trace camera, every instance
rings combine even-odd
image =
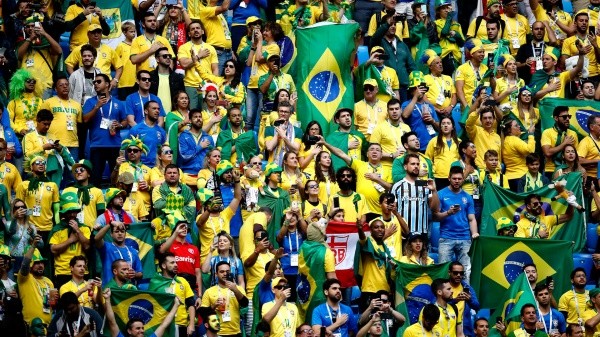
[[[378,59],[383,60],[389,60],[390,56],[387,54],[382,54],[384,53],[380,54],[377,57]]]
[[[493,107],[498,105],[498,102],[496,100],[492,99],[490,99],[486,100],[483,104],[483,105]]]
[[[275,122],[274,120],[273,126],[276,127],[277,127],[285,123],[285,121],[283,120],[276,120]]]
[[[406,13],[396,13],[393,17],[393,19],[397,22],[402,22],[406,21],[407,17]]]
[[[316,144],[319,140],[319,137],[317,136],[308,136],[308,143],[312,144]]]

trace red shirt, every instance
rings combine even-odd
[[[177,262],[178,270],[179,274],[183,273],[186,274],[195,275],[195,268],[200,269],[200,256],[199,251],[197,247],[187,242],[182,243],[176,240],[170,248],[170,252],[174,254]]]

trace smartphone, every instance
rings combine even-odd
[[[377,58],[381,60],[389,60],[390,56],[387,54],[380,54]]]
[[[280,126],[280,125],[284,124],[285,121],[283,120],[277,120],[273,122],[273,126],[276,127]]]
[[[470,294],[470,288],[466,287],[464,289],[463,287],[463,292],[469,294]]]
[[[291,188],[297,190],[298,189],[298,185],[297,184],[293,184],[292,183]]]
[[[589,34],[593,36],[597,35],[596,34],[596,31],[595,26],[590,26],[589,29]]]
[[[35,22],[34,25],[35,28],[40,28],[41,27],[41,23],[39,22]]]
[[[33,209],[27,209],[27,214],[28,216],[32,216],[33,214]]]
[[[493,64],[495,55],[495,53],[489,53],[488,56],[488,65]]]
[[[227,272],[226,279],[227,280],[231,282],[234,282],[234,280],[233,276],[231,272],[229,272],[228,274]]]
[[[340,197],[334,197],[333,200],[333,206],[334,210],[335,208],[339,208],[340,207],[339,198]]]
[[[56,139],[58,140],[54,140],[54,144],[57,145],[59,144],[60,140],[61,139]]]
[[[497,316],[496,318],[496,322],[497,324],[500,323],[501,325],[502,321],[502,317],[501,316]]]
[[[425,14],[429,14],[427,12],[427,6],[426,4],[422,4],[421,7],[421,12]]]
[[[428,181],[419,179],[415,181],[415,186],[420,187],[425,187],[427,186],[427,182]]]
[[[317,136],[308,136],[308,140],[309,142],[313,142],[315,143],[319,141],[319,137]]]
[[[98,98],[105,98],[106,97],[106,93],[98,93]]]
[[[173,5],[177,5],[177,0],[166,0],[166,5],[168,6]]]
[[[460,208],[460,204],[454,204],[452,207],[456,209],[459,209]]]

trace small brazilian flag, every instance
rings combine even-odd
[[[568,106],[570,115],[571,115],[570,124],[570,129],[574,130],[578,135],[580,140],[591,133],[587,126],[587,119],[591,116],[596,116],[600,117],[600,102],[595,101],[573,100],[557,98],[545,98],[539,102],[539,110],[541,118],[541,124],[542,130],[548,129],[553,127],[555,123],[553,116],[553,111],[556,106]]]
[[[111,300],[117,324],[120,330],[124,331],[126,325],[129,320],[135,318],[140,319],[144,324],[145,330],[144,332],[145,336],[150,336],[160,325],[168,314],[173,305],[175,296],[171,294],[134,290],[114,289],[111,292]],[[165,332],[164,336],[175,336],[175,326],[173,322]]]
[[[494,317],[502,317],[502,321],[507,325],[506,335],[520,327],[521,323],[520,311],[523,305],[529,303],[537,306],[533,291],[530,287],[527,277],[525,273],[521,273],[520,275],[510,287],[509,289],[504,292],[504,296],[499,299],[501,299],[498,303],[498,296],[494,296],[497,305],[493,313]],[[500,334],[495,326],[490,326],[489,337],[500,337]]]
[[[495,237],[481,236],[472,243],[471,252],[472,269],[481,273],[472,273],[470,283],[479,295],[480,307],[492,308],[498,304],[498,294],[502,294],[514,284],[522,273],[524,264],[534,263],[537,269],[538,283],[544,283],[547,276],[552,276],[554,281],[554,293],[561,294],[570,289],[569,271],[573,270],[573,263],[571,255],[572,244],[568,241],[537,239],[524,239],[508,237]]]
[[[128,226],[127,235],[127,239],[133,240],[138,247],[137,248],[142,265],[143,275],[145,279],[152,278],[156,272],[155,261],[153,229],[152,231],[151,223],[147,222],[143,222],[139,223],[133,223]]]
[[[296,75],[299,80],[296,84],[298,88],[298,117],[304,128],[312,119],[320,123],[325,136],[332,130],[333,116],[338,109],[343,107],[354,109],[353,92],[350,64],[350,57],[354,48],[354,37],[359,27],[358,23],[344,24],[336,24],[325,22],[298,29],[295,32],[297,53],[300,57],[295,59]]]
[[[448,271],[450,262],[447,263],[424,266],[412,264],[398,263],[396,270],[396,297],[395,295],[396,310],[401,313],[406,317],[407,321],[399,330],[397,336],[402,336],[404,330],[411,325],[418,322],[420,312],[425,305],[431,303],[435,303],[435,296],[431,290],[431,284],[435,279],[442,278],[448,278]]]

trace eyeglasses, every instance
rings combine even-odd
[[[559,118],[566,119],[571,119],[571,115],[562,115],[558,116]]]
[[[30,84],[35,83],[36,83],[36,79],[35,79],[30,78],[26,80],[26,83]]]
[[[252,166],[262,166],[262,162],[250,162],[249,165]]]
[[[102,80],[95,80],[94,79],[93,84],[100,84],[104,81]]]
[[[163,58],[166,59],[170,59],[173,57],[169,54],[163,54],[159,56]]]
[[[173,151],[171,150],[164,150],[163,149],[162,154],[173,154]]]
[[[46,161],[38,160],[39,161],[35,161],[34,164],[35,165],[46,165]]]
[[[77,167],[75,170],[76,173],[81,173],[86,171],[86,169],[82,167]]]
[[[299,331],[302,333],[306,333],[308,334],[313,333],[315,332],[311,329],[304,329]]]
[[[235,65],[231,64],[228,64],[224,66],[227,68],[235,69]]]
[[[140,149],[130,148],[126,150],[128,151],[126,152],[131,153],[136,153],[140,152]]]
[[[452,271],[452,274],[455,275],[463,275],[466,273],[463,271]]]
[[[141,77],[139,80],[142,82],[148,82],[152,79],[149,77]]]
[[[310,189],[315,189],[319,187],[319,186],[318,184],[315,184],[311,185],[307,185],[307,188]]]

